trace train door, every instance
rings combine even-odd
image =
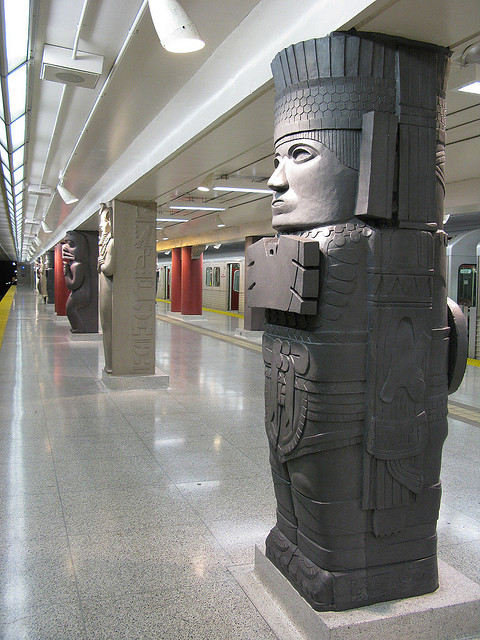
[[[171,271],[170,267],[165,267],[165,296],[167,300],[171,300]]]
[[[457,291],[457,302],[462,308],[467,320],[468,336],[468,356],[472,358],[476,358],[476,341],[477,319],[476,297],[477,281],[477,269],[475,264],[461,264],[458,270]]]
[[[231,311],[237,311],[238,313],[239,307],[240,276],[240,265],[237,263],[227,263],[228,277],[228,309]]]

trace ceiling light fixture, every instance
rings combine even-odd
[[[169,207],[172,210],[178,210],[209,211],[225,211],[225,208],[215,207],[198,206],[182,205],[173,205]]]
[[[197,51],[203,48],[205,44],[198,31],[186,12],[176,0],[148,0],[152,20],[156,31],[162,45],[167,51],[175,53],[185,53]]]
[[[77,198],[67,189],[63,186],[63,178],[59,183],[56,188],[63,201],[68,205],[73,203],[78,202],[78,198]]]
[[[217,227],[220,228],[224,228],[226,226],[225,224],[219,215],[217,215],[216,219],[217,223]]]
[[[30,184],[27,189],[29,195],[51,197],[52,193],[52,188],[50,187],[39,185],[34,185]]]
[[[205,192],[207,192],[211,190],[213,186],[214,181],[214,177],[215,177],[213,173],[209,173],[211,174],[208,174],[197,188],[199,190]]]
[[[167,241],[169,238],[166,236],[165,235],[162,239],[163,241]]]
[[[52,229],[47,225],[45,221],[42,221],[41,223],[41,227],[43,231],[47,234],[48,234],[52,233]]]
[[[220,244],[222,243],[213,245],[214,248],[218,250],[222,245]]]
[[[447,84],[449,89],[470,93],[480,94],[480,43],[476,43],[466,48],[462,54],[460,63],[462,67],[456,72],[452,73]]]

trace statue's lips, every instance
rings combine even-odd
[[[271,205],[273,214],[275,215],[285,213],[287,213],[291,211],[291,207],[284,200],[280,199],[273,199]]]

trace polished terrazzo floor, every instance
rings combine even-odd
[[[170,375],[170,387],[164,390],[108,391],[99,380],[103,361],[101,341],[70,342],[68,325],[28,289],[18,289],[0,352],[0,638],[11,640],[127,639],[158,640],[273,640],[277,638],[234,579],[228,568],[253,562],[254,545],[262,543],[274,520],[274,504],[263,424],[263,366],[256,342],[248,349],[179,324],[157,320],[157,366]],[[472,407],[479,423],[451,419],[443,466],[444,497],[439,528],[440,557],[475,581],[480,582],[480,418],[479,409],[480,369],[469,365],[466,380],[453,399],[458,405]],[[191,318],[191,324],[226,333],[235,332],[240,321],[213,313],[202,320]],[[165,305],[158,303],[157,314],[172,316]]]

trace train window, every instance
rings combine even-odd
[[[233,279],[233,291],[235,292],[239,292],[240,290],[240,270],[238,269],[234,272]]]
[[[213,270],[213,286],[218,287],[220,286],[220,267],[214,267]]]
[[[205,282],[206,286],[211,286],[212,284],[212,267],[206,267],[206,278]]]
[[[469,307],[476,306],[476,266],[472,264],[464,264],[459,266],[458,273],[457,298],[458,304],[467,306]]]

